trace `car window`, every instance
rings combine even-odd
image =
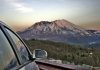
[[[7,29],[8,32],[12,38],[17,47],[18,50],[21,56],[22,60],[23,63],[29,60],[28,53],[28,51],[27,51],[25,46],[17,36],[11,31]]]
[[[11,47],[11,46],[5,36],[1,30],[0,28],[0,70],[9,70],[17,66],[18,64],[17,60]]]

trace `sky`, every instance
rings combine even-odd
[[[100,0],[0,0],[0,21],[2,21],[9,25],[10,26],[16,31],[18,31],[26,28],[32,25],[36,22],[43,21],[52,21],[60,19],[65,19],[77,25],[90,29],[96,29],[100,30]]]

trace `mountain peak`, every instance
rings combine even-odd
[[[64,19],[60,19],[62,20],[57,20],[53,21],[49,22],[51,21],[43,21],[37,22],[30,27],[31,28],[42,27],[46,26],[44,27],[48,26],[51,27],[51,25],[53,29],[53,27],[57,27],[61,28],[59,27],[64,28],[75,27],[77,26],[72,23]]]
[[[74,43],[83,43],[94,42],[94,39],[92,42],[92,38],[93,40],[95,36],[98,41],[100,37],[100,32],[94,31],[96,32],[90,31],[88,29],[88,31],[70,22],[66,20],[62,19],[60,20],[56,20],[51,22],[47,21],[41,21],[36,23],[24,31],[23,32],[19,32],[19,34],[22,38],[27,40],[35,38],[36,39],[43,40],[47,40],[56,41],[63,42],[67,43],[65,42]]]
[[[63,28],[70,28],[70,29],[74,27],[75,27],[75,25],[68,21],[64,19],[60,19],[62,20],[57,20],[49,22],[50,21],[43,21],[37,22],[30,27],[28,28],[30,29],[35,28],[39,30],[41,30],[48,29],[48,28],[52,30],[55,30]]]
[[[58,34],[56,35],[61,34],[65,34],[63,35],[67,34],[66,35],[72,34],[71,35],[77,34],[80,35],[78,34],[83,35],[88,34],[88,32],[84,29],[83,29],[80,27],[64,19],[60,19],[62,20],[57,20],[49,22],[50,21],[43,21],[37,22],[27,29],[25,30],[29,30],[34,31],[35,34]]]
[[[60,19],[62,20],[57,20],[53,21],[57,26],[62,27],[66,27],[75,26],[75,25],[68,21],[64,19]]]

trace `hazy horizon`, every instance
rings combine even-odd
[[[18,31],[26,28],[32,25],[36,22],[43,21],[52,21],[61,19],[65,19],[77,25],[81,26],[85,28],[91,29],[95,29],[100,30],[100,7],[99,9],[100,5],[100,0],[0,0],[0,21],[2,21],[6,23],[10,26],[16,31]]]

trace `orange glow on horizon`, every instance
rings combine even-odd
[[[83,25],[79,25],[82,27],[86,29],[91,29],[96,30],[100,30],[100,25],[90,24],[85,24]]]

